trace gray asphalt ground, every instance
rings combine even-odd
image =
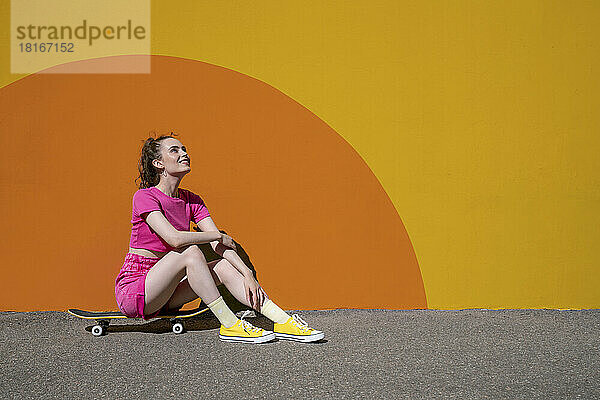
[[[337,399],[354,398],[467,399],[600,399],[600,310],[565,311],[553,310],[472,310],[450,311],[424,310],[391,311],[377,310],[301,311],[304,320],[326,333],[325,341],[313,345],[281,341],[258,345],[222,343],[218,339],[218,325],[211,315],[187,321],[187,331],[179,336],[171,333],[168,321],[114,320],[106,336],[95,337],[89,332],[92,322],[76,318],[64,312],[0,313],[0,399],[56,398],[161,399],[166,398],[273,399],[286,398]],[[248,319],[263,328],[273,327],[262,317]]]

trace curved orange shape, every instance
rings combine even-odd
[[[426,308],[426,298],[416,257],[399,215],[375,176],[354,149],[330,127],[298,103],[267,84],[228,69],[196,61],[166,56],[152,56],[152,73],[148,75],[86,74],[34,74],[0,89],[0,129],[7,152],[0,162],[3,191],[0,200],[6,216],[1,223],[4,239],[1,243],[3,284],[0,301],[3,310],[43,310],[68,308],[115,309],[114,281],[128,247],[132,198],[139,148],[152,129],[160,133],[175,131],[191,153],[192,170],[181,185],[202,195],[217,225],[239,241],[249,254],[265,291],[285,309],[378,308]],[[111,63],[129,55],[80,62]]]

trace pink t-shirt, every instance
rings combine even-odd
[[[166,218],[173,226],[176,230],[183,231],[190,231],[190,221],[197,223],[210,215],[208,210],[201,197],[188,190],[180,188],[178,190],[178,198],[174,198],[167,195],[154,186],[149,188],[140,189],[133,195],[132,220],[132,228],[130,240],[130,247],[159,251],[169,251],[173,249],[156,233],[152,229],[145,221],[148,212],[156,210],[161,211]]]

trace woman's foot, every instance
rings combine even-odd
[[[310,328],[306,322],[300,318],[297,314],[293,314],[284,324],[274,323],[274,333],[277,339],[290,340],[302,342],[312,342],[320,340],[324,338],[324,333],[320,331]]]
[[[241,319],[238,319],[236,323],[231,327],[227,328],[223,325],[221,325],[219,337],[221,341],[244,343],[264,343],[275,339],[275,334],[271,331],[267,331],[261,328],[256,327],[242,319],[246,316],[244,314]]]

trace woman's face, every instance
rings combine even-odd
[[[162,160],[154,160],[163,164],[158,166],[165,168],[168,174],[177,176],[178,175],[184,175],[191,171],[190,164],[191,166],[191,160],[188,154],[185,146],[183,146],[179,140],[172,138],[161,140],[161,148]]]

